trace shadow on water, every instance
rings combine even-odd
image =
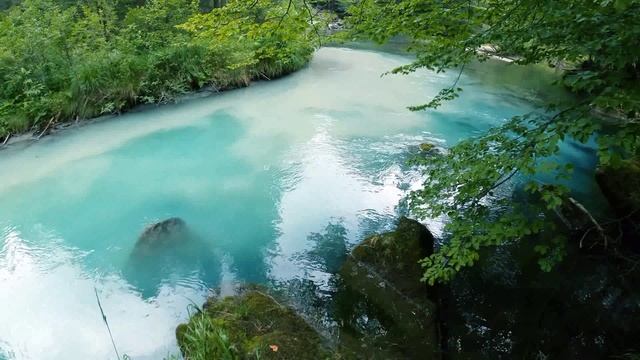
[[[447,304],[446,316],[449,329],[449,345],[454,358],[487,358],[500,359],[523,358],[600,359],[638,350],[639,331],[636,323],[640,318],[640,295],[636,289],[639,278],[637,273],[621,271],[619,263],[594,254],[590,255],[571,248],[564,262],[554,271],[547,273],[540,270],[532,244],[520,244],[486,251],[479,264],[460,273],[447,289]]]
[[[533,249],[534,241],[485,249],[478,264],[461,272],[450,284],[439,288],[440,316],[446,330],[442,354],[449,359],[490,359],[533,358],[600,359],[638,351],[639,332],[636,324],[640,318],[640,293],[636,290],[640,275],[620,262],[570,245],[566,259],[552,272],[543,272],[538,263],[539,258]],[[350,255],[346,229],[340,221],[329,223],[323,232],[310,234],[306,239],[312,244],[307,251],[296,256],[313,270],[326,272],[329,276],[322,281],[307,277],[276,284],[276,289],[293,302],[293,306],[311,323],[340,349],[357,349],[352,358],[381,359],[421,358],[428,346],[421,348],[420,341],[421,334],[428,334],[422,329],[406,325],[411,322],[403,314],[389,311],[395,299],[383,299],[385,291],[377,292],[378,298],[371,298],[361,292],[357,283],[347,275]]]

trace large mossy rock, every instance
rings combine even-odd
[[[378,274],[391,283],[404,294],[410,297],[426,295],[427,288],[421,281],[423,270],[418,262],[433,253],[434,239],[432,235],[424,225],[414,220],[403,217],[399,221],[395,231],[370,236],[353,249],[352,255],[353,259],[373,268]]]
[[[202,312],[191,317],[189,323],[180,325],[176,330],[176,336],[181,350],[186,359],[194,358],[215,359],[289,359],[293,360],[330,359],[338,357],[326,346],[318,333],[290,308],[281,304],[271,296],[259,288],[243,290],[239,295],[222,298],[211,298],[205,304]],[[202,333],[208,340],[203,342],[193,339],[202,338]]]
[[[342,268],[340,273],[344,288],[339,294],[337,310],[346,325],[346,329],[364,342],[363,349],[369,344],[378,348],[370,349],[372,353],[359,358],[409,358],[432,359],[439,358],[439,343],[436,304],[432,301],[433,295],[421,280],[423,270],[417,261],[433,253],[434,239],[425,226],[414,220],[401,218],[395,231],[369,237],[356,247]],[[380,355],[382,350],[387,351],[385,355]]]

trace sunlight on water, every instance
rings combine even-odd
[[[332,224],[345,229],[350,245],[371,233],[389,228],[398,214],[398,203],[408,190],[420,185],[419,175],[405,164],[421,142],[430,141],[446,146],[479,133],[511,116],[533,110],[541,95],[525,91],[505,81],[488,81],[483,69],[499,78],[506,65],[495,64],[479,66],[462,78],[463,97],[435,112],[411,113],[405,106],[418,104],[450,84],[455,74],[418,73],[407,76],[379,76],[384,72],[409,60],[405,57],[360,50],[322,48],[309,67],[287,78],[211,97],[193,99],[180,104],[147,109],[50,136],[35,144],[19,143],[0,153],[0,245],[0,359],[111,359],[115,357],[95,299],[94,286],[98,291],[120,352],[137,359],[157,359],[176,351],[174,327],[188,317],[188,304],[202,304],[210,287],[229,292],[235,283],[294,279],[309,276],[322,281],[322,275],[299,259],[299,254],[310,248],[312,235]],[[176,216],[185,220],[190,234],[178,250],[149,258],[132,255],[137,239],[147,223]],[[591,170],[590,149],[574,148],[571,153],[586,174]],[[435,220],[428,225],[437,235],[443,225]]]

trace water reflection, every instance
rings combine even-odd
[[[347,246],[347,230],[341,222],[329,223],[326,227],[323,233],[311,233],[306,240],[312,244],[311,249],[307,251],[300,257],[305,260],[309,268],[332,274],[337,273],[345,260],[348,253]]]

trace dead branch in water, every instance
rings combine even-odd
[[[591,230],[595,228],[598,232],[604,241],[605,248],[609,247],[608,246],[608,237],[605,232],[604,228],[602,226],[592,215],[583,205],[573,198],[569,196],[568,200],[579,210],[586,215],[589,219],[594,225],[594,226],[588,229],[584,234],[581,239],[579,245],[581,249],[583,246],[583,242],[587,235]]]
[[[0,145],[2,147],[4,147],[8,142],[12,135],[10,132],[6,137],[2,144],[3,145]]]
[[[52,117],[49,121],[47,125],[37,138],[38,141],[42,136],[44,136],[47,131],[53,122],[55,118],[56,117]]]

